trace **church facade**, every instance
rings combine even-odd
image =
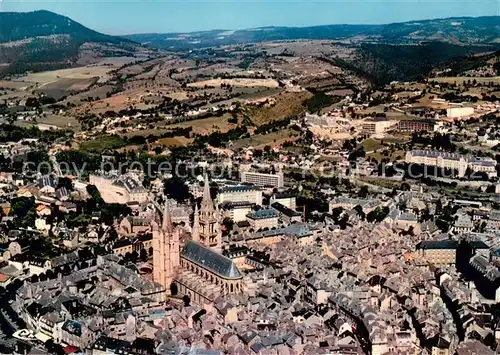
[[[239,293],[243,291],[243,276],[233,261],[219,253],[222,249],[222,236],[218,219],[218,214],[211,198],[207,177],[205,177],[204,193],[200,211],[196,207],[192,232],[192,239],[181,245],[181,240],[179,230],[174,228],[171,219],[167,200],[166,202],[161,223],[153,222],[153,280],[165,287],[167,294],[174,296],[188,296],[192,302],[203,304],[212,302],[221,295]]]

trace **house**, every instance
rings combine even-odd
[[[38,179],[37,185],[41,193],[48,194],[54,194],[57,186],[53,176],[49,175],[45,175]]]
[[[47,205],[40,204],[36,209],[37,215],[40,216],[47,216],[51,215],[52,212],[50,207],[46,206]]]

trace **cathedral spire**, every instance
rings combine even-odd
[[[163,216],[162,227],[163,231],[171,233],[172,231],[173,233],[173,227],[171,219],[169,206],[168,199],[167,197],[164,206]]]
[[[201,208],[202,212],[213,211],[214,209],[214,205],[211,196],[210,191],[210,187],[208,177],[208,176],[205,172],[204,179],[204,186],[203,197],[201,205]]]
[[[194,220],[192,232],[192,239],[195,241],[199,241],[199,231],[200,227],[199,222],[199,213],[198,206],[195,202],[194,219],[193,217]]]

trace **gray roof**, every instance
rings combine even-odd
[[[222,255],[215,252],[209,248],[206,247],[193,241],[189,241],[184,247],[182,251],[182,256],[192,262],[216,274],[225,278],[241,278],[242,275],[232,260]]]

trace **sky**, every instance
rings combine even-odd
[[[378,24],[447,17],[500,15],[500,0],[288,0],[142,0],[0,0],[0,11],[30,11],[44,9],[64,15],[92,29],[109,34],[117,34],[184,32],[215,29],[241,29],[268,26],[304,26],[334,24]]]

